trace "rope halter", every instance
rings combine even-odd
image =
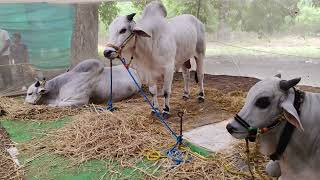
[[[247,139],[251,142],[254,142],[256,138],[257,134],[263,134],[278,126],[281,122],[281,120],[279,120],[279,118],[272,123],[266,127],[260,128],[250,126],[248,123],[237,114],[236,114],[234,118],[236,121],[248,131],[248,135],[246,139]]]
[[[136,43],[136,35],[133,33],[131,33],[121,44],[120,46],[117,46],[113,44],[109,43],[105,46],[108,47],[110,47],[116,50],[114,51],[117,53],[117,57],[115,58],[119,58],[123,57],[121,55],[122,51],[132,38],[134,38],[134,45],[132,54],[131,59],[133,59],[133,53],[135,49]]]

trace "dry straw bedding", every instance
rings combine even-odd
[[[106,112],[97,114],[96,112],[85,113],[80,116],[75,116],[73,122],[60,129],[50,133],[43,140],[28,144],[32,147],[25,148],[35,152],[43,151],[52,152],[72,159],[75,164],[79,164],[85,161],[93,159],[105,159],[120,162],[122,167],[130,167],[136,168],[135,164],[140,161],[143,157],[142,153],[145,148],[159,150],[168,148],[174,142],[168,133],[160,123],[155,121],[140,113],[129,111],[118,111],[114,113]],[[156,178],[163,179],[220,179],[245,179],[250,177],[248,173],[243,174],[239,171],[239,167],[244,166],[246,159],[244,145],[235,145],[232,151],[225,154],[216,154],[207,160],[203,160],[199,158],[195,157],[191,163],[183,164],[172,169],[172,162],[168,159],[159,160],[155,165],[157,169],[161,169],[163,173],[159,176],[156,176],[156,170],[152,173],[140,170],[144,173],[146,179],[152,179]],[[256,163],[262,165],[257,168],[261,171],[266,160],[264,157],[260,156],[256,159]],[[255,177],[259,178],[259,174],[255,173]],[[114,173],[120,173],[115,170]]]
[[[244,175],[240,173],[239,168],[242,166],[246,159],[244,152],[243,146],[236,145],[231,152],[224,154],[216,154],[207,160],[203,160],[195,157],[191,163],[188,163],[172,168],[172,162],[168,159],[163,159],[155,163],[156,169],[161,169],[163,173],[156,176],[154,170],[152,173],[144,171],[134,165],[143,158],[142,151],[147,148],[150,149],[163,150],[168,148],[175,141],[157,119],[150,116],[150,111],[148,106],[139,96],[115,104],[120,109],[115,112],[100,112],[96,111],[90,106],[82,109],[60,108],[51,108],[43,106],[32,106],[24,105],[19,101],[9,98],[1,98],[0,105],[6,113],[7,117],[12,119],[35,120],[47,120],[59,118],[67,116],[73,116],[73,121],[69,123],[62,128],[48,132],[41,140],[34,141],[30,143],[21,145],[26,152],[35,153],[52,152],[72,159],[75,164],[94,159],[104,159],[118,161],[122,167],[133,167],[145,174],[145,179],[152,179],[156,178],[165,179],[249,179],[248,172]],[[245,93],[241,92],[233,92],[225,94],[220,91],[213,89],[206,89],[206,102],[202,104],[195,104],[195,100],[190,100],[186,102],[181,99],[180,92],[174,89],[172,94],[171,105],[173,114],[184,109],[186,113],[185,118],[187,119],[184,125],[185,129],[191,129],[196,120],[204,115],[219,111],[222,111],[230,115],[240,109],[243,104]],[[168,121],[175,131],[178,131],[179,124],[173,116],[171,120]],[[265,161],[263,156],[257,158],[259,161],[260,171]],[[191,88],[191,93],[196,95],[196,88]],[[258,173],[254,175],[258,177]]]
[[[0,179],[7,180],[19,180],[23,179],[24,172],[23,169],[17,166],[9,154],[5,149],[11,146],[11,142],[8,137],[3,128],[0,127]]]
[[[60,108],[50,107],[41,105],[31,106],[33,105],[24,104],[22,100],[14,99],[15,98],[0,97],[0,109],[7,118],[15,120],[50,120],[62,118],[67,116],[71,116],[75,115],[79,113],[79,109],[70,108],[68,107],[64,108]],[[85,109],[84,107],[83,110]]]

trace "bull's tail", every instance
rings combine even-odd
[[[198,83],[199,82],[198,78],[197,71],[195,71],[195,82]]]

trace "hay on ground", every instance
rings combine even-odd
[[[113,113],[109,112],[97,113],[90,112],[80,116],[75,116],[73,122],[60,129],[53,132],[41,142],[36,142],[36,144],[31,146],[59,154],[72,159],[76,165],[88,160],[97,159],[114,160],[120,163],[122,167],[132,167],[136,168],[135,163],[139,161],[143,158],[143,151],[145,148],[159,150],[163,150],[169,148],[174,141],[161,124],[143,113],[145,107],[138,107],[134,110],[121,110]],[[183,164],[173,168],[171,159],[162,159],[155,165],[164,172],[159,176],[155,172],[151,174],[144,171],[145,179],[152,179],[156,178],[163,179],[250,179],[250,175],[246,167],[246,159],[244,143],[235,145],[231,152],[220,154],[216,154],[207,160],[205,160],[194,157],[192,162]],[[259,154],[256,154],[255,163],[260,165],[254,168],[255,177],[259,179],[265,179],[265,175],[259,175],[260,173],[265,174],[263,170],[267,159]],[[250,151],[253,152],[253,146]]]
[[[13,160],[12,158],[6,150],[11,142],[8,138],[8,135],[5,133],[4,128],[3,129],[0,125],[0,180],[19,180],[23,179],[24,173],[23,169],[19,167],[18,166]]]
[[[1,97],[0,100],[0,110],[5,113],[3,113],[3,116],[9,118],[9,119],[20,120],[50,120],[57,119],[69,116],[73,116],[77,114],[79,114],[79,110],[82,111],[89,110],[85,108],[77,108],[65,107],[63,108],[51,107],[43,105],[37,105],[23,104],[23,101],[18,99],[13,98]]]
[[[49,151],[69,158],[73,160],[74,164],[79,164],[85,161],[96,159],[114,160],[120,163],[124,167],[135,167],[135,163],[143,159],[143,149],[167,150],[174,141],[163,125],[161,125],[158,119],[150,117],[150,109],[140,96],[120,102],[116,103],[116,107],[121,109],[114,112],[104,112],[100,113],[90,108],[73,109],[71,108],[52,108],[45,106],[39,106],[23,105],[21,101],[10,98],[1,98],[0,105],[7,114],[6,116],[12,119],[22,119],[43,120],[54,119],[72,115],[74,120],[60,129],[49,132],[40,140],[29,142],[20,146],[23,150],[35,153],[43,151]],[[162,159],[155,165],[163,171],[161,176],[144,172],[145,178],[177,179],[249,179],[248,172],[242,174],[240,169],[245,161],[244,149],[237,145],[232,152],[225,154],[217,154],[208,160],[204,160],[194,157],[193,162],[180,165],[176,167],[172,168],[172,162],[168,159]],[[239,111],[243,104],[245,93],[237,91],[224,94],[220,91],[213,89],[206,89],[206,102],[198,105],[195,98],[186,101],[182,100],[180,91],[176,87],[173,91],[171,102],[171,108],[173,114],[180,110],[186,110],[184,128],[189,129],[200,118],[211,113],[219,113],[224,112],[228,115]],[[167,122],[178,132],[179,122],[171,120]],[[266,158],[258,156],[260,170],[262,170]],[[191,88],[191,93],[196,95],[197,88]],[[258,173],[254,174],[258,177]]]
[[[12,158],[10,157],[9,153],[4,150],[4,148],[0,148],[0,179],[7,180],[19,180],[23,179],[23,170],[18,167],[14,162]]]

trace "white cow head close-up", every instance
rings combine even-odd
[[[25,102],[31,104],[37,104],[37,103],[40,99],[42,96],[42,95],[46,93],[45,84],[46,83],[45,79],[40,81],[38,79],[36,82],[29,86],[28,90],[27,91],[27,95],[25,99]]]
[[[294,97],[295,95],[293,87],[298,84],[301,78],[297,78],[289,80],[281,80],[279,74],[277,77],[269,78],[271,79],[262,80],[254,85],[249,91],[245,101],[245,105],[243,107],[237,115],[239,117],[249,125],[255,128],[262,128],[267,127],[276,121],[280,114],[283,112],[287,121],[288,121],[300,130],[303,130],[298,114],[294,106]],[[236,138],[240,139],[249,138],[249,132],[247,128],[233,118],[229,123],[226,128],[231,135]]]
[[[109,37],[108,44],[104,52],[105,57],[112,59],[116,58],[118,55],[118,51],[130,37],[132,35],[133,27],[135,23],[133,20],[135,13],[125,16],[120,16],[113,20],[113,21],[109,26]],[[131,48],[128,46],[131,46],[127,43],[126,48]]]
[[[141,27],[136,26],[135,21],[134,23],[133,19],[136,13],[133,13],[126,16],[120,16],[118,17],[110,24],[109,29],[109,38],[107,46],[104,51],[104,54],[106,58],[112,59],[116,58],[120,55],[121,51],[129,50],[133,48],[134,46],[133,35],[141,36],[146,37],[151,37],[150,33],[145,32]]]

